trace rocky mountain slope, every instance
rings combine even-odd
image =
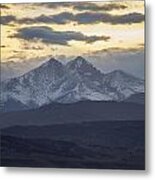
[[[66,104],[81,101],[87,100],[96,101],[122,101],[130,97],[131,95],[144,92],[144,81],[131,75],[119,70],[114,71],[110,73],[104,74],[94,67],[91,63],[87,61],[82,57],[78,57],[64,65],[56,59],[51,59],[40,66],[19,77],[4,81],[1,84],[1,99],[2,101],[1,106],[7,110],[10,100],[13,107],[15,102],[16,108],[23,109],[23,106],[31,108],[39,107],[49,103],[54,102]]]

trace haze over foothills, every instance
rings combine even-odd
[[[144,1],[133,1],[129,0],[127,1],[121,0],[123,1],[91,2],[85,2],[47,3],[15,4],[1,4],[1,62],[16,62],[17,64],[23,62],[29,63],[33,61],[37,64],[42,59],[47,59],[52,56],[57,58],[64,62],[70,60],[79,55],[84,57],[90,61],[102,71],[110,71],[116,69],[122,69],[140,78],[144,78],[144,5]]]

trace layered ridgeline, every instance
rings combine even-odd
[[[64,104],[74,103],[76,102],[88,100],[93,101],[124,101],[133,95],[136,95],[140,93],[144,93],[144,81],[131,75],[119,70],[116,70],[110,73],[105,74],[101,72],[83,58],[78,56],[77,58],[69,62],[65,65],[53,58],[34,69],[19,77],[7,80],[1,83],[1,106],[4,111],[17,110],[31,108],[37,108],[54,102]]]

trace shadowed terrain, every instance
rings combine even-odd
[[[143,120],[145,115],[145,109],[144,105],[130,102],[126,102],[96,101],[82,101],[77,103],[69,104],[65,104],[53,103],[49,105],[47,105],[37,109],[28,110],[15,112],[1,113],[0,116],[0,128],[5,127],[17,125],[50,125],[55,124],[74,123],[95,121],[122,121]]]
[[[1,165],[3,166],[50,167],[77,168],[93,168],[116,169],[145,169],[144,134],[144,121],[126,121],[122,122],[116,121],[114,122],[88,122],[77,124],[70,124],[46,126],[39,127],[37,126],[26,126],[24,127],[18,126],[2,129],[1,144],[1,152],[2,156]]]

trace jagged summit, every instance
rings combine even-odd
[[[67,63],[67,67],[70,69],[75,70],[82,70],[83,72],[88,70],[89,69],[95,68],[93,66],[93,65],[84,58],[81,56],[77,56],[76,58]]]
[[[51,58],[47,61],[50,63],[58,63],[59,61],[59,63],[61,62],[56,59],[52,57],[53,58]]]
[[[87,62],[82,56],[78,56],[73,60],[76,61],[83,62]]]
[[[61,65],[62,67],[62,63],[56,59],[54,58],[52,58],[50,59],[41,65],[42,66],[52,66],[50,65],[54,66],[58,66],[56,65],[60,66]]]
[[[72,61],[72,62],[82,64],[91,64],[92,66],[92,64],[88,62],[90,61],[88,61],[84,58],[82,56],[78,56],[73,60]]]

